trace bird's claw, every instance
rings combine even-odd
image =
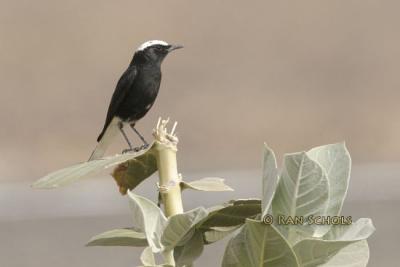
[[[146,143],[144,144],[139,148],[144,149],[146,149],[150,146],[148,145],[150,144]]]
[[[139,147],[134,147],[136,148],[132,148],[124,149],[122,152],[122,154],[125,154],[131,152],[138,152],[142,149]]]
[[[147,149],[149,146],[149,144],[145,144],[139,147],[124,149],[122,152],[122,154],[125,154],[131,152],[138,152],[142,150]]]

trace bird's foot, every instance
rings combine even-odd
[[[146,149],[150,146],[148,145],[150,144],[146,143],[144,144],[139,148],[144,149]]]
[[[147,149],[149,146],[149,144],[145,144],[143,145],[138,147],[125,149],[122,152],[122,154],[125,154],[131,152],[138,152],[142,150]]]
[[[130,148],[122,150],[122,154],[125,154],[131,152],[137,152],[141,150],[140,147],[136,147],[134,148]]]

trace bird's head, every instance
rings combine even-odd
[[[153,63],[160,64],[167,55],[169,53],[175,50],[184,47],[181,45],[176,45],[168,44],[167,42],[159,40],[152,40],[144,43],[139,46],[135,53],[135,57],[139,57],[148,62],[149,61]]]

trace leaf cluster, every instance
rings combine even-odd
[[[175,262],[175,266],[193,266],[194,261],[202,254],[205,245],[211,244],[231,235],[222,260],[222,267],[279,266],[300,267],[326,266],[366,266],[369,258],[369,249],[366,239],[375,231],[371,220],[363,218],[349,225],[315,224],[305,222],[294,225],[280,224],[276,218],[307,218],[311,216],[341,216],[341,211],[349,184],[351,165],[351,158],[344,144],[340,143],[317,147],[308,151],[286,154],[281,169],[278,168],[274,152],[265,144],[264,151],[261,199],[246,199],[234,200],[210,208],[200,207],[167,218],[159,207],[149,199],[134,193],[134,188],[157,171],[157,152],[153,145],[148,149],[139,153],[119,155],[99,160],[78,164],[50,174],[36,182],[33,186],[37,188],[52,188],[64,185],[114,166],[112,174],[121,193],[128,196],[132,217],[132,227],[108,231],[95,236],[89,241],[88,246],[128,246],[144,248],[141,258],[143,266],[173,266],[170,264],[157,264],[154,255],[158,253],[163,255],[172,254]],[[233,191],[221,178],[208,177],[195,181],[180,181],[181,190],[218,191]],[[274,219],[266,223],[267,216]]]

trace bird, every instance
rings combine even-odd
[[[97,144],[88,161],[99,159],[103,157],[108,147],[116,135],[120,132],[130,148],[122,151],[122,153],[130,151],[138,151],[146,148],[150,145],[135,127],[136,123],[146,115],[153,105],[155,101],[159,91],[161,80],[161,64],[167,55],[171,52],[184,47],[182,45],[172,44],[159,40],[151,40],[141,44],[135,52],[129,65],[118,81],[110,102],[103,128],[97,139]],[[133,148],[123,128],[128,124],[144,144],[140,147]]]

